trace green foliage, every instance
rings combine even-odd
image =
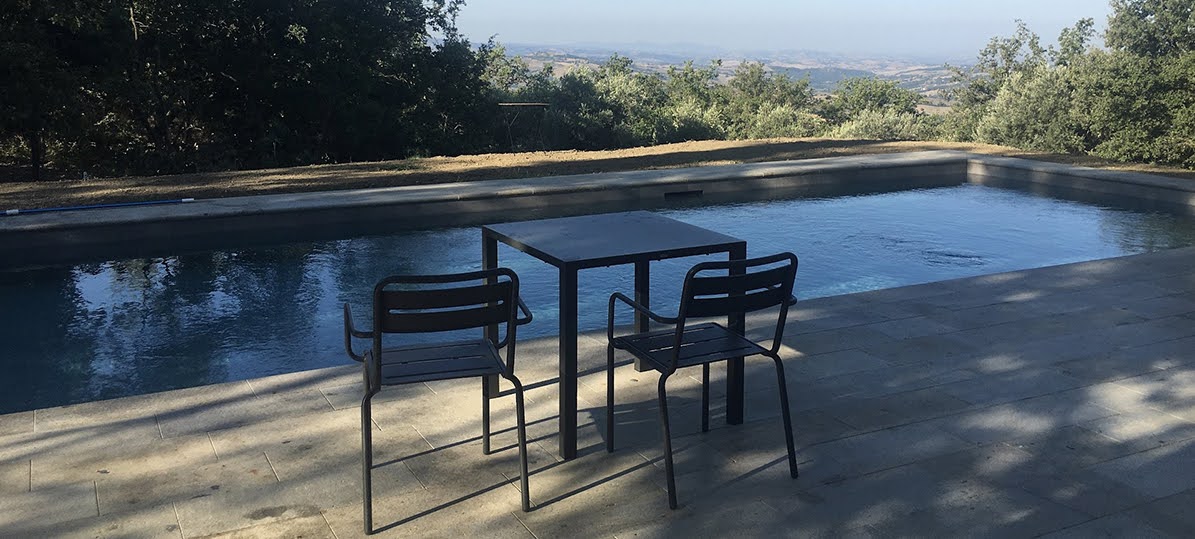
[[[939,117],[909,112],[904,112],[893,109],[866,109],[856,114],[849,120],[831,129],[829,133],[829,137],[844,139],[896,140],[930,140],[938,138],[942,121]]]
[[[1079,122],[1072,115],[1072,101],[1073,87],[1069,76],[1070,71],[1039,66],[1034,71],[1014,73],[985,110],[976,127],[976,138],[985,142],[1062,153],[1081,152],[1084,148],[1084,141],[1080,134]]]
[[[876,78],[850,78],[842,81],[832,95],[822,106],[821,115],[833,124],[841,124],[854,118],[864,112],[892,112],[896,114],[914,114],[922,99],[920,95],[913,91],[901,88],[896,81],[881,80]]]
[[[1114,49],[1142,56],[1157,57],[1176,55],[1195,51],[1195,5],[1189,0],[1111,0],[1113,14],[1109,17],[1106,38],[1108,46]]]

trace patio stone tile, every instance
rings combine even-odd
[[[851,529],[889,525],[906,518],[918,508],[938,496],[937,480],[912,466],[903,466],[818,486],[783,497],[769,497],[767,503],[785,513],[785,519],[815,529]],[[928,536],[941,535],[940,530],[926,528],[919,531],[919,535]]]
[[[300,518],[321,516],[320,508],[308,502],[298,491],[283,489],[276,485],[267,484],[216,492],[211,495],[181,500],[175,503],[180,525],[186,538],[201,537]]]
[[[866,326],[895,339],[904,339],[951,333],[961,329],[947,322],[943,322],[929,317],[915,317],[887,321],[871,324]]]
[[[785,330],[785,334],[799,335],[837,329],[861,326],[889,320],[888,316],[872,311],[851,311],[824,317],[804,318],[807,314],[790,309]]]
[[[735,507],[719,504],[717,500],[702,500],[674,512],[661,521],[628,531],[616,533],[614,537],[619,538],[726,537],[788,537],[792,538],[845,537],[872,537],[870,530],[863,528],[851,530],[815,528],[798,521],[785,518],[782,512],[760,501],[746,500]]]
[[[27,411],[0,415],[0,440],[4,436],[29,433],[34,431],[34,411]]]
[[[1094,517],[1101,517],[1136,506],[1149,501],[1149,497],[1122,483],[1087,469],[1070,469],[1066,470],[1045,470],[1019,485],[1022,489],[1035,495]]]
[[[508,486],[498,490],[470,494],[464,497],[429,491],[401,496],[375,499],[373,512],[375,528],[381,530],[370,536],[364,535],[361,504],[325,509],[323,515],[338,539],[408,537],[483,537],[499,539],[534,539],[532,535],[516,516],[519,512],[517,491]]]
[[[160,398],[152,394],[127,397],[116,399],[88,402],[37,410],[36,415],[36,432],[50,432],[78,428],[86,428],[112,424],[131,423],[152,419],[154,414],[153,405]]]
[[[77,518],[63,521],[55,519],[47,520],[39,519],[23,522],[9,530],[0,525],[0,536],[11,537],[45,537],[90,539],[148,537],[183,538],[172,504],[166,504],[121,514]]]
[[[274,417],[274,412],[255,396],[251,386],[245,381],[234,383],[180,390],[176,398],[169,399],[169,404],[162,403],[157,415],[162,437],[170,437],[204,433],[215,430],[240,426]]]
[[[1172,536],[1154,529],[1147,525],[1146,521],[1136,518],[1124,513],[1120,513],[1092,520],[1080,524],[1043,535],[1041,539],[1088,539],[1094,537],[1132,537],[1142,539],[1164,539]]]
[[[1114,410],[1089,402],[1086,390],[1072,390],[966,412],[929,421],[932,424],[968,442],[983,444],[995,442],[1022,439],[1041,435],[1062,427],[1116,414]]]
[[[31,470],[33,490],[83,480],[100,482],[117,481],[178,467],[196,467],[216,463],[216,456],[212,449],[211,443],[205,435],[167,439],[158,439],[141,444],[110,448],[105,451],[79,452],[69,448],[41,452],[32,458]]]
[[[113,458],[161,441],[159,429],[155,420],[152,418],[121,423],[83,427],[47,432],[39,432],[0,437],[0,464],[15,462],[27,462],[33,458],[51,455],[72,455],[90,458],[100,458],[106,456]]]
[[[862,350],[856,349],[845,349],[837,351],[818,354],[802,355],[793,352],[785,346],[781,346],[780,354],[785,363],[786,377],[790,380],[814,380],[841,375],[891,367],[891,364]]]
[[[1148,411],[1142,411],[1106,417],[1080,424],[1085,428],[1113,439],[1121,441],[1139,451],[1179,442],[1195,438],[1195,423],[1167,414]]]
[[[1092,470],[1131,487],[1148,496],[1160,498],[1195,488],[1195,468],[1188,465],[1195,456],[1195,441],[1187,440],[1130,455],[1095,465]]]
[[[1188,421],[1195,421],[1195,370],[1195,366],[1185,365],[1158,371],[1116,381],[1116,385],[1130,390],[1138,394],[1142,405],[1171,414]]]
[[[272,538],[283,539],[295,538],[310,539],[337,539],[322,513],[313,516],[301,517],[230,531],[213,534],[205,537],[205,539],[268,539]]]
[[[901,425],[941,416],[968,408],[970,404],[936,389],[928,388],[884,396],[857,400],[820,409],[844,423],[862,431],[872,430]]]
[[[657,399],[658,382],[660,375],[655,369],[637,373],[631,365],[629,355],[624,352],[616,351],[615,384],[615,403],[654,403]],[[701,389],[701,369],[696,367],[679,370],[668,378],[667,389],[670,399],[680,399],[684,402],[691,401],[700,401]],[[602,371],[579,377],[578,392],[583,393],[586,402],[604,405],[606,398],[606,373],[604,367]],[[711,382],[714,378],[713,370],[724,370],[723,365],[712,365],[711,370]],[[724,384],[711,384],[711,396],[716,391],[715,386],[719,388]]]
[[[434,487],[461,494],[495,488],[512,481],[517,482],[519,469],[517,448],[511,447],[484,456],[480,443],[471,443],[465,445],[441,448],[406,457],[402,461],[422,484],[429,488]],[[529,470],[539,470],[556,463],[556,459],[538,447],[528,446]],[[535,496],[536,485],[533,480],[531,487]]]
[[[213,444],[222,462],[258,457],[264,453],[279,481],[293,483],[311,492],[310,501],[322,507],[351,502],[360,496],[361,453],[360,430],[356,410],[316,415],[318,428],[313,428],[311,423],[290,418],[211,434]],[[401,459],[430,450],[430,446],[410,427],[384,431],[374,427],[373,434],[375,464],[383,466],[375,474],[375,490],[391,489],[403,491],[424,487]]]
[[[360,364],[353,362],[346,357],[343,365],[339,366],[274,375],[248,380],[250,386],[259,393],[341,386],[351,384],[362,384],[362,370]]]
[[[1054,367],[1064,374],[1084,381],[1097,382],[1114,381],[1156,371],[1177,367],[1195,360],[1195,358],[1187,358],[1185,352],[1195,346],[1195,338],[1185,338],[1136,347],[1097,351],[1094,355],[1056,363]]]
[[[1125,304],[1125,309],[1132,313],[1147,319],[1154,319],[1185,314],[1195,312],[1195,301],[1186,297],[1172,295],[1159,297],[1138,301],[1132,301]]]
[[[4,510],[0,512],[0,537],[15,537],[28,536],[38,529],[78,519],[98,516],[95,482],[90,481],[81,481],[71,484],[21,493],[0,495]]]
[[[606,538],[673,518],[667,504],[666,493],[651,480],[659,472],[644,460],[641,468],[631,468],[618,475],[610,475],[598,478],[593,481],[563,489],[555,485],[548,489],[547,493],[566,492],[563,496],[549,500],[529,513],[514,513],[526,528],[537,537]]]
[[[929,361],[895,366],[891,368],[850,374],[818,380],[815,385],[839,390],[845,395],[860,398],[871,398],[934,387],[977,378],[980,374],[968,369],[959,369],[955,362],[947,359],[938,361]]]
[[[1068,335],[1090,333],[1094,327],[1106,332],[1109,327],[1128,325],[1141,322],[1145,319],[1118,308],[1097,309],[1093,308],[1073,313],[1048,315],[957,332],[952,335],[977,345],[981,349],[1006,343],[1017,343],[1018,347],[1028,342],[1047,339],[1054,339]]]
[[[1078,380],[1064,375],[1052,369],[1044,368],[1029,368],[993,374],[945,385],[939,386],[935,389],[972,404],[981,405],[995,404],[1030,398],[1076,388],[1083,384]]]
[[[782,341],[789,350],[782,349],[781,353],[782,357],[792,357],[793,353],[809,356],[852,349],[861,349],[865,350],[870,346],[879,346],[893,343],[899,341],[865,325],[823,331],[798,335],[785,334]]]
[[[114,477],[96,481],[100,513],[104,515],[134,511],[166,502],[184,503],[195,499],[213,496],[223,496],[243,489],[262,485],[269,486],[278,482],[265,455],[258,455],[255,459],[243,458],[233,461],[122,473]]]
[[[1063,469],[1079,468],[1131,454],[1143,450],[1140,444],[1130,443],[1103,435],[1095,430],[1076,425],[1067,425],[1041,434],[1008,442],[1011,444],[1034,455],[1040,462],[1045,462]],[[1091,425],[1120,416],[1111,416],[1082,424]]]
[[[1164,277],[1153,279],[1148,281],[1149,283],[1160,287],[1177,294],[1195,292],[1195,276],[1191,275],[1189,267],[1184,270],[1177,271],[1173,274]]]
[[[859,348],[870,354],[891,364],[898,365],[921,363],[931,360],[948,360],[976,353],[980,349],[976,344],[959,337],[955,334],[950,334],[921,337],[883,343],[864,343]]]
[[[1195,503],[1195,490],[1186,490],[1170,496],[1155,500],[1126,511],[1130,517],[1144,521],[1152,528],[1156,529],[1172,537],[1190,537],[1195,536],[1195,514],[1190,510]]]
[[[864,473],[907,464],[967,448],[971,445],[966,441],[934,426],[927,423],[914,423],[832,441],[819,445],[819,450],[828,452],[837,460]]]
[[[998,442],[973,447],[922,460],[912,465],[933,477],[946,481],[964,478],[970,478],[994,485],[1005,486],[1017,486],[1045,471],[1053,470],[1050,466],[1036,459],[1034,455],[1012,444]]]
[[[261,406],[269,408],[274,412],[271,417],[277,417],[285,415],[300,415],[312,412],[326,411],[334,409],[332,405],[319,388],[302,385],[290,388],[288,383],[281,383],[276,380],[267,379],[266,383],[255,380],[246,381],[253,390],[255,397]]]
[[[924,534],[926,530],[935,530],[929,535],[941,535],[979,537],[1030,537],[1078,524],[1090,519],[1087,515],[1014,488],[1004,488],[965,478],[958,478],[938,485],[935,497],[899,521],[874,525],[879,533],[886,536],[907,536]]]
[[[9,462],[0,463],[0,496],[15,494],[26,493],[30,491],[30,461],[11,461]]]

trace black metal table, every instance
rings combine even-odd
[[[726,252],[731,260],[746,258],[746,241],[645,211],[634,211],[489,225],[482,227],[483,268],[498,266],[498,240],[556,267],[559,271],[559,450],[563,459],[575,458],[577,449],[577,400],[578,272],[582,269],[634,263],[635,299],[645,305],[649,304],[649,263],[655,260]],[[742,358],[728,362],[726,415],[728,423],[739,424],[743,421],[743,362]],[[728,318],[728,329],[740,332],[744,330],[744,315],[738,314]],[[635,332],[646,331],[649,321],[645,314],[635,318]],[[496,395],[491,386],[486,389],[486,396]]]

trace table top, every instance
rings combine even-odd
[[[745,241],[647,211],[633,211],[507,223],[483,226],[483,235],[490,236],[560,268],[568,267],[581,268],[606,266],[641,261],[724,252],[736,246],[745,246]]]

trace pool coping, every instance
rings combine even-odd
[[[925,186],[1012,181],[1036,186],[1040,190],[1064,190],[1130,197],[1175,205],[1195,213],[1195,182],[1143,173],[1116,171],[948,150],[820,158],[804,160],[425,185],[204,199],[181,203],[22,214],[0,216],[0,267],[59,264],[86,257],[83,251],[126,248],[133,244],[158,242],[171,247],[212,248],[213,238],[250,233],[259,229],[305,231],[336,225],[367,227],[372,223],[401,228],[422,228],[511,220],[511,216],[544,217],[535,213],[549,209],[556,215],[591,213],[601,204],[647,207],[675,196],[759,198],[835,186],[884,187],[914,176]]]

